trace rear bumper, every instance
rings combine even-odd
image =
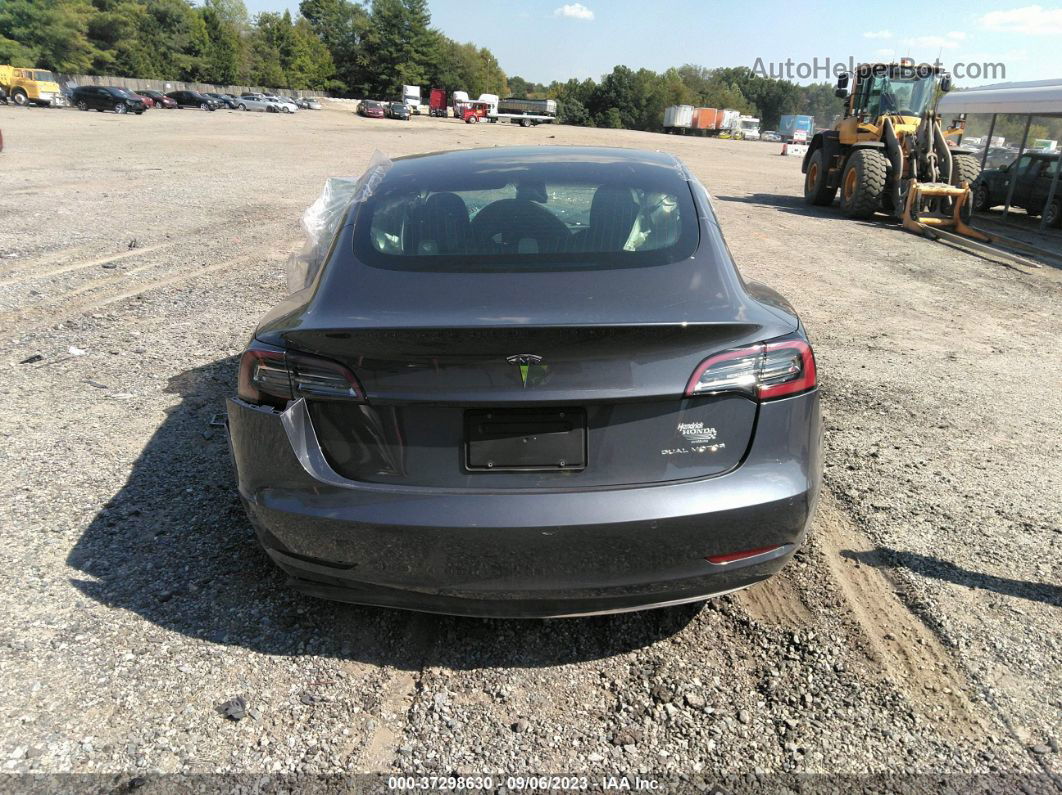
[[[821,429],[817,391],[762,406],[754,442],[744,463],[729,474],[685,482],[577,491],[462,491],[359,483],[343,479],[329,468],[317,445],[304,405],[295,404],[284,414],[230,399],[228,407],[230,441],[242,499],[264,549],[300,590],[326,598],[357,603],[462,615],[524,617],[566,616],[622,611],[694,601],[745,587],[775,574],[802,544],[817,500],[821,476]],[[712,565],[704,557],[777,545],[773,551],[736,563]]]

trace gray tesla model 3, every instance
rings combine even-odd
[[[778,571],[804,542],[821,483],[821,424],[814,355],[791,304],[765,285],[743,281],[730,255],[704,188],[675,157],[661,152],[552,146],[459,151],[396,159],[373,189],[349,204],[315,280],[264,317],[241,360],[238,396],[228,402],[229,434],[241,497],[267,554],[307,593],[343,601],[462,615],[540,617],[613,612],[696,601],[752,585]]]

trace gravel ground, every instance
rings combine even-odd
[[[616,772],[703,777],[757,772],[1058,775],[1062,705],[1059,542],[1062,419],[1060,271],[1007,268],[907,234],[887,223],[856,223],[802,204],[798,159],[777,157],[778,145],[559,127],[520,128],[417,118],[407,123],[360,119],[346,106],[291,116],[158,110],[138,117],[0,107],[6,149],[0,157],[0,381],[3,478],[0,482],[0,769],[7,772],[304,774],[391,771],[438,773]],[[780,288],[800,310],[817,349],[827,429],[827,488],[810,543],[781,575],[748,591],[696,607],[578,620],[508,622],[435,617],[326,603],[293,593],[259,550],[234,494],[223,429],[212,424],[235,385],[235,359],[259,316],[283,296],[285,257],[299,241],[299,216],[328,176],[358,174],[377,147],[388,155],[508,143],[599,144],[674,150],[706,181],[742,273]],[[235,721],[218,707],[239,695]]]

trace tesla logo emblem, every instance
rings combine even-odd
[[[531,367],[541,365],[543,358],[540,356],[532,354],[518,354],[507,357],[506,362],[513,365],[519,366],[522,384],[525,389],[528,384]]]

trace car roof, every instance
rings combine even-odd
[[[511,165],[518,162],[535,163],[567,162],[571,163],[598,164],[608,163],[636,165],[681,167],[680,161],[673,155],[659,150],[646,150],[615,147],[565,146],[547,146],[514,146],[445,151],[410,155],[394,158],[395,163],[402,162],[414,168],[417,161],[429,168],[440,165],[445,159],[447,166],[474,169],[499,164]]]

